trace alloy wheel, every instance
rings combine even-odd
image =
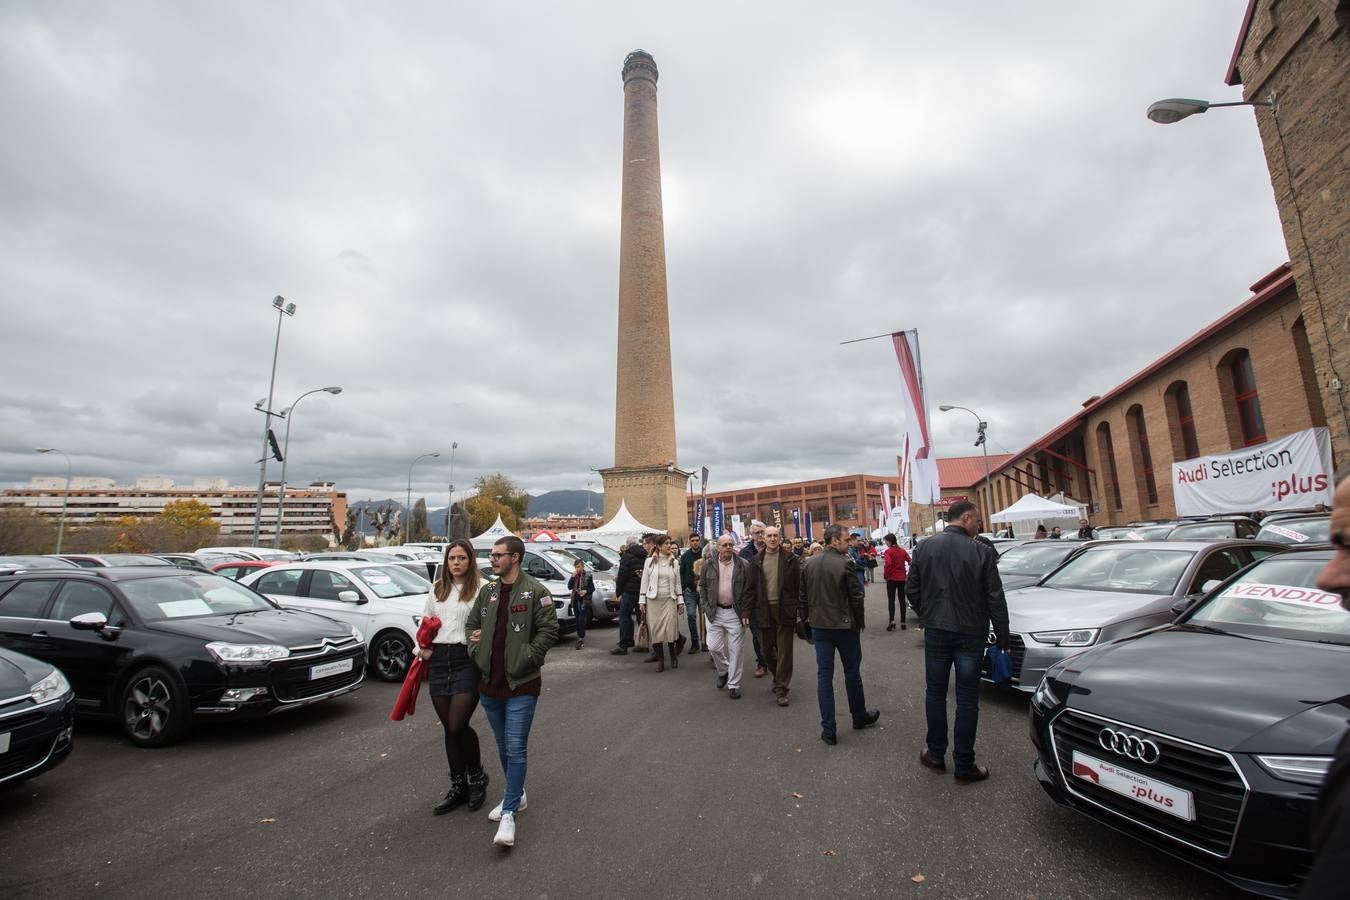
[[[411,661],[411,645],[406,639],[399,636],[391,636],[382,640],[376,649],[375,658],[375,667],[381,678],[392,681],[404,678]]]
[[[170,723],[172,696],[171,688],[162,678],[152,675],[145,675],[136,679],[128,689],[124,709],[124,719],[128,731],[138,740],[149,741],[163,733]]]

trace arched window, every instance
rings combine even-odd
[[[1114,510],[1122,510],[1122,502],[1117,469],[1109,423],[1103,422],[1097,427],[1097,435],[1099,455],[1104,462],[1108,480],[1108,487]]]
[[[1132,445],[1132,452],[1137,470],[1137,480],[1142,481],[1143,495],[1148,505],[1158,504],[1158,493],[1142,406],[1137,404],[1128,409],[1126,416],[1129,435]]]
[[[1188,385],[1186,381],[1175,381],[1166,391],[1165,402],[1172,438],[1174,458],[1180,460],[1195,458],[1200,455],[1191,404]]]
[[[1235,445],[1248,446],[1265,442],[1267,437],[1250,353],[1244,348],[1239,348],[1226,355],[1220,365],[1219,380],[1229,422],[1230,437]]]

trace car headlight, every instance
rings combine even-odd
[[[353,638],[359,642],[364,643],[364,637],[361,631],[357,627],[353,626],[351,628],[351,634]]]
[[[53,670],[51,673],[32,685],[30,689],[30,696],[35,703],[43,703],[61,696],[70,690],[69,682],[59,670]]]
[[[1304,756],[1256,755],[1255,759],[1273,776],[1282,780],[1315,786],[1320,786],[1324,781],[1332,762],[1332,756]]]
[[[1059,705],[1061,700],[1054,692],[1048,677],[1043,677],[1031,699],[1031,705],[1039,713],[1046,714]]]
[[[1092,645],[1097,639],[1100,629],[1078,629],[1074,630],[1068,630],[1034,633],[1030,636],[1038,642],[1063,647],[1084,647]]]
[[[205,645],[206,649],[220,662],[242,665],[259,664],[288,657],[290,653],[289,649],[280,645],[266,644],[238,644],[223,642],[210,642]]]

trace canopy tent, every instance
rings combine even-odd
[[[506,527],[500,515],[499,515],[494,524],[484,532],[476,536],[472,539],[472,543],[476,546],[491,546],[494,542],[500,538],[515,535],[512,531]]]
[[[665,529],[652,527],[639,522],[628,510],[624,501],[619,510],[609,521],[594,529],[569,534],[567,539],[582,541],[594,541],[616,549],[621,549],[629,538],[636,538],[645,533],[665,533]]]
[[[1076,522],[1081,515],[1083,509],[1082,505],[1072,505],[1044,498],[1034,493],[1028,493],[1012,505],[1001,511],[990,516],[990,522],[1013,522],[1036,521],[1059,518],[1072,518]]]
[[[559,540],[558,536],[551,530],[545,529],[533,535],[529,540],[537,542],[553,542]]]

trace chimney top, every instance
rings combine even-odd
[[[656,85],[659,75],[653,56],[645,50],[637,49],[626,55],[621,73],[624,83],[636,78],[644,78]]]

